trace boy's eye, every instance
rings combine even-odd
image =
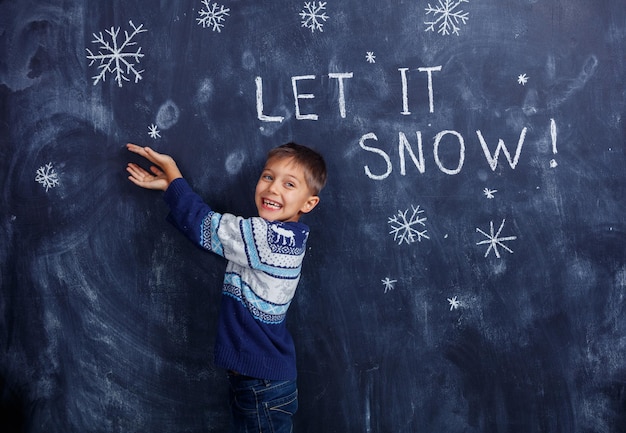
[[[295,188],[295,184],[291,182],[287,182],[286,185],[289,188]]]

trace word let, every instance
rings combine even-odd
[[[301,76],[291,76],[292,89],[295,105],[295,115],[297,120],[318,120],[318,115],[313,113],[307,114],[302,114],[299,101],[302,99],[312,99],[316,96],[311,93],[300,93],[298,87],[298,83],[303,80],[316,80],[316,75],[305,75]],[[285,116],[269,116],[264,114],[263,93],[263,85],[262,78],[257,76],[255,80],[256,86],[256,103],[258,119],[267,122],[282,122]],[[353,72],[347,73],[329,73],[327,77],[338,80],[339,92],[338,98],[340,114],[342,118],[346,117],[346,108],[344,85],[344,79],[353,78]]]

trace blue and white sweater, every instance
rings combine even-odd
[[[270,222],[259,217],[245,218],[214,212],[191,188],[184,178],[173,180],[163,197],[170,209],[169,220],[192,241],[204,249],[225,257],[228,261],[225,274],[215,348],[215,364],[247,376],[271,380],[292,380],[296,378],[296,364],[294,343],[286,327],[286,314],[299,281],[309,230],[307,226],[299,222]]]

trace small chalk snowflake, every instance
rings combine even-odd
[[[484,188],[483,193],[488,199],[492,199],[496,196],[493,195],[498,191],[494,189],[494,190],[488,188]]]
[[[388,277],[384,278],[386,279],[381,280],[384,286],[384,293],[386,293],[389,291],[394,289],[395,288],[394,285],[397,281],[398,280],[392,280]]]
[[[142,74],[145,70],[137,70],[136,65],[144,55],[141,51],[141,46],[135,51],[127,50],[132,47],[138,44],[132,39],[139,34],[148,31],[143,28],[143,24],[135,26],[132,21],[128,21],[133,32],[124,31],[124,40],[120,43],[118,39],[120,28],[112,27],[104,32],[110,37],[110,43],[103,33],[93,33],[94,39],[91,43],[99,44],[99,50],[97,54],[87,48],[87,59],[91,60],[89,67],[96,62],[100,62],[98,67],[99,73],[92,77],[94,86],[101,81],[105,81],[108,73],[114,76],[114,80],[118,83],[118,87],[122,87],[124,81],[130,81],[128,75],[134,77],[135,84],[142,79]]]
[[[49,163],[44,166],[40,167],[36,172],[35,181],[42,185],[45,188],[46,192],[51,188],[53,188],[59,185],[59,180],[57,172],[54,169],[52,163]]]
[[[376,57],[373,52],[369,51],[366,54],[366,60],[367,62],[372,64],[376,62]]]
[[[323,24],[329,17],[327,16],[325,11],[327,2],[317,1],[319,2],[304,2],[304,9],[299,13],[301,20],[301,26],[309,29],[313,32],[318,31],[323,32]]]
[[[202,0],[203,8],[199,12],[200,18],[197,18],[198,25],[202,25],[203,28],[209,28],[213,31],[221,32],[221,29],[224,27],[225,17],[229,15],[230,8],[226,8],[222,5],[218,5],[217,3],[212,3],[207,0]]]
[[[523,85],[525,85],[528,81],[529,77],[525,74],[520,74],[518,77],[518,81],[517,79],[518,84]]]
[[[426,229],[421,230],[414,227],[419,226],[425,227],[425,222],[427,218],[420,215],[424,212],[419,205],[416,207],[412,205],[411,208],[412,212],[410,216],[406,217],[410,210],[408,209],[403,212],[399,210],[397,214],[387,219],[392,229],[389,233],[394,235],[394,239],[400,246],[404,241],[408,244],[416,242],[421,242],[421,238],[430,239]]]
[[[454,298],[447,298],[447,300],[449,303],[450,307],[450,311],[454,310],[452,309],[457,309],[461,306],[461,302],[457,299],[457,296],[452,297]]]
[[[489,246],[486,251],[484,257],[488,256],[491,250],[493,250],[496,257],[501,258],[498,247],[500,247],[512,254],[514,250],[512,250],[504,244],[504,242],[516,240],[518,238],[515,236],[500,237],[500,233],[501,233],[505,223],[505,219],[503,219],[499,229],[495,233],[494,228],[493,221],[490,222],[490,229],[489,234],[480,229],[476,227],[476,231],[488,238],[475,244],[480,245],[488,244]]]
[[[160,132],[158,129],[157,125],[153,124],[151,124],[148,128],[149,132],[148,133],[150,137],[154,139],[162,137],[160,136]]]
[[[469,17],[469,13],[457,8],[463,3],[469,3],[469,0],[438,0],[438,5],[434,6],[434,7],[429,3],[425,10],[426,10],[426,15],[433,14],[433,21],[427,21],[424,23],[428,26],[426,31],[435,31],[435,27],[437,27],[437,33],[444,35],[456,34],[458,37],[460,28],[460,24],[466,24]]]

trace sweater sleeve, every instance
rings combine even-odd
[[[279,278],[292,278],[299,274],[308,235],[308,227],[301,223],[291,223],[269,222],[259,217],[244,218],[230,214],[221,214],[212,210],[191,188],[183,177],[172,182],[163,197],[170,209],[168,219],[188,238],[203,249],[216,253],[239,265],[262,271]]]
[[[183,234],[195,244],[205,249],[219,253],[219,247],[216,251],[209,245],[205,245],[202,240],[201,231],[202,222],[207,218],[211,218],[214,213],[210,207],[193,191],[187,181],[183,178],[178,178],[171,182],[163,197],[170,210],[167,220],[180,230]]]

